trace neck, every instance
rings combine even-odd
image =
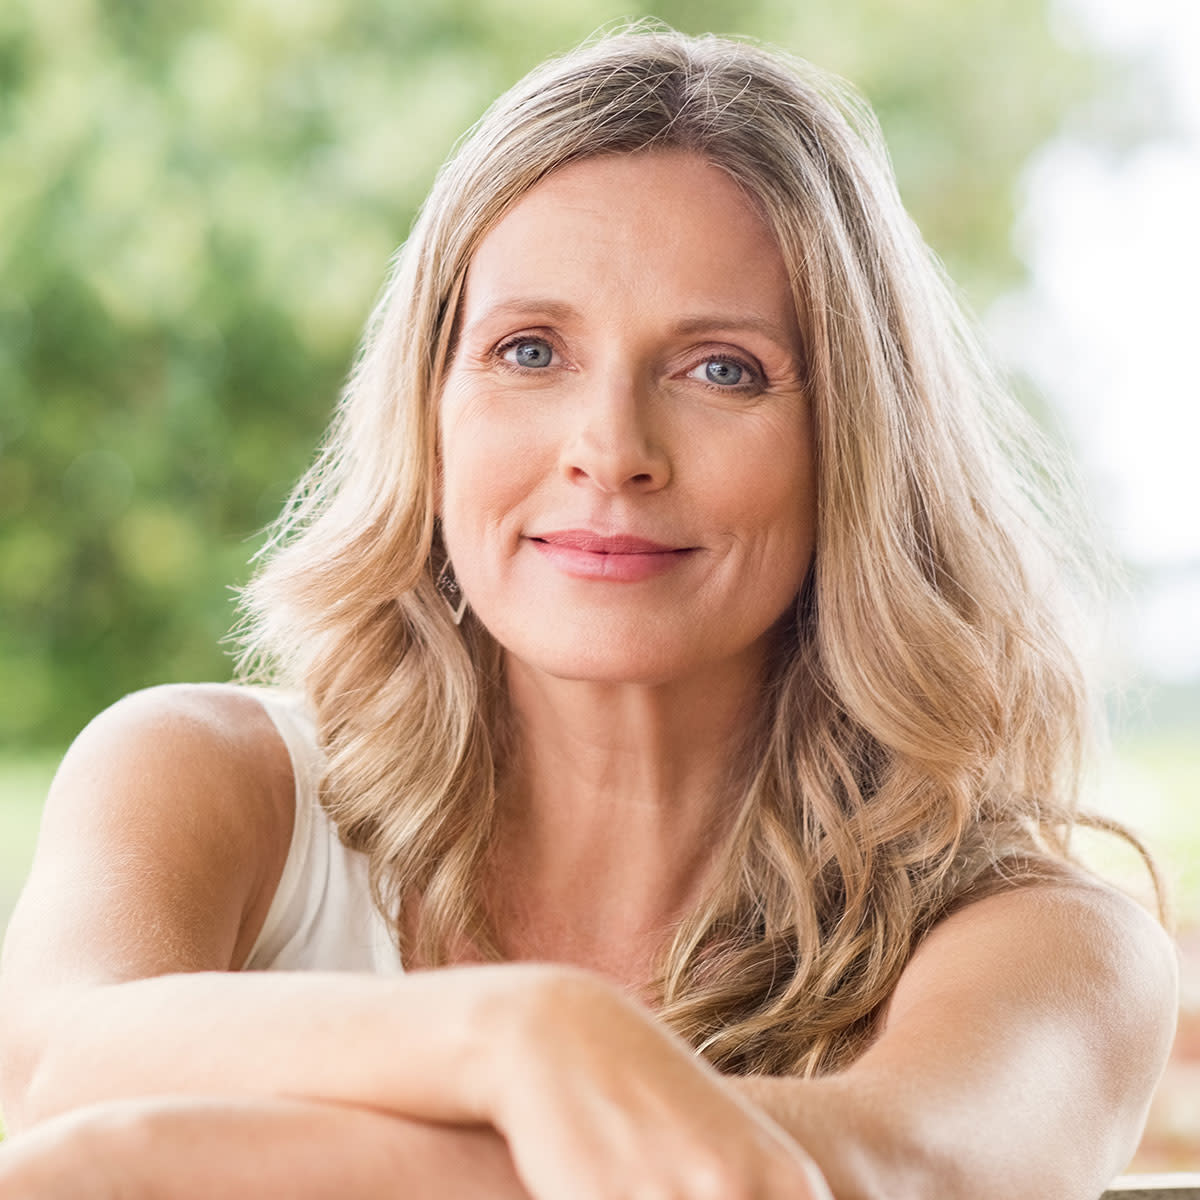
[[[506,666],[515,737],[514,754],[503,781],[490,894],[498,935],[508,955],[572,961],[620,976],[642,978],[673,927],[692,906],[712,876],[717,849],[736,814],[735,770],[759,708],[764,666],[761,659],[663,685],[602,684],[552,678],[512,660]]]

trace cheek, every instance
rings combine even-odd
[[[792,548],[805,557],[811,552],[815,523],[816,506],[811,451],[807,437],[780,422],[771,422],[739,445],[727,440],[720,453],[709,459],[706,472],[711,496],[720,497],[720,508],[727,514],[731,527],[758,532],[760,544],[774,553],[787,553]]]
[[[453,557],[478,553],[472,543],[481,533],[518,516],[516,509],[535,485],[538,456],[530,435],[531,422],[510,420],[493,404],[448,389],[441,408],[440,465],[440,511],[448,549]]]
[[[791,535],[799,538],[806,557],[811,554],[816,523],[816,498],[815,467],[808,419],[806,415],[799,427],[781,427],[761,463],[762,478],[769,481],[783,522],[791,525]]]

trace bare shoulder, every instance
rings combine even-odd
[[[209,829],[215,834],[269,835],[273,825],[281,835],[290,833],[292,773],[286,749],[264,707],[249,690],[214,684],[164,685],[129,695],[96,717],[75,740],[58,770],[47,800],[42,834],[52,836],[64,817],[77,829],[80,821],[102,825],[137,814],[144,829],[155,816],[160,826],[185,826],[193,836]]]
[[[252,766],[264,752],[269,754],[273,738],[273,723],[252,690],[228,684],[167,684],[132,693],[99,714],[79,735],[64,761],[64,766],[81,757],[121,758],[132,749],[140,758],[162,752],[198,753],[207,759],[214,750],[225,756],[234,755],[239,767]]]
[[[58,947],[60,955],[85,968],[92,955],[85,943],[113,948],[130,973],[154,973],[160,970],[229,966],[245,950],[282,869],[294,816],[294,785],[289,755],[267,712],[252,692],[223,685],[170,685],[132,694],[102,713],[80,734],[63,760],[47,798],[32,871],[10,929],[6,969],[33,943]]]
[[[1012,888],[966,906],[933,928],[915,954],[908,970],[918,975],[929,969],[947,970],[950,961],[967,962],[988,957],[1011,963],[1022,959],[1030,970],[1076,971],[1097,982],[1103,979],[1131,984],[1146,980],[1153,988],[1173,993],[1176,970],[1175,946],[1160,923],[1135,901],[1117,889],[1079,873],[1077,878]]]
[[[900,1087],[911,1100],[905,1116],[919,1158],[962,1182],[962,1195],[1032,1194],[1019,1180],[1038,1180],[1038,1195],[1095,1195],[1128,1162],[1136,1146],[1153,1091],[1169,1053],[1177,1011],[1176,956],[1163,927],[1128,897],[1083,875],[1021,886],[973,901],[935,926],[913,954],[893,993],[876,1040],[843,1076],[863,1094],[887,1098]],[[1006,1183],[1001,1192],[978,1186],[991,1178]],[[964,1164],[974,1164],[970,1178],[960,1178]]]
[[[1174,1033],[1178,1001],[1177,955],[1172,941],[1157,920],[1126,895],[1081,873],[1077,879],[1015,888],[972,903],[936,926],[913,956],[892,997],[884,1027],[894,1033],[908,1028],[945,1036],[946,1020],[958,1014],[992,1030],[1019,1029],[1027,1036],[1040,1029],[1061,1046],[1077,1043],[1089,1047],[1096,1074],[1110,1098],[1140,1103],[1147,1098],[1167,1056]]]

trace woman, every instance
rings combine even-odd
[[[1049,569],[1070,566],[1025,478],[1043,477],[1045,457],[987,373],[937,271],[900,208],[869,114],[798,64],[743,44],[657,32],[611,36],[539,69],[496,104],[444,169],[402,254],[321,458],[300,487],[246,596],[245,658],[298,695],[233,687],[170,688],[131,697],[94,721],[68,754],[51,793],[33,873],[10,928],[3,973],[3,1106],[17,1138],[1,1159],[23,1186],[158,1195],[808,1196],[1094,1196],[1130,1156],[1173,1030],[1173,955],[1156,924],[1070,862],[1068,846],[1088,697]]]

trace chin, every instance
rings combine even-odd
[[[547,619],[540,624],[487,620],[487,614],[475,613],[507,656],[531,670],[556,679],[607,684],[659,684],[684,675],[698,666],[696,647],[679,645],[679,638],[666,637],[646,626],[646,622],[606,621],[602,619],[575,620]]]
[[[638,630],[576,629],[559,631],[547,628],[537,639],[527,637],[497,638],[505,653],[534,671],[559,680],[585,682],[600,685],[660,686],[719,671],[725,659],[739,657],[735,649],[723,655],[712,639],[657,634],[643,625]]]
[[[624,684],[649,686],[660,685],[685,676],[700,665],[688,656],[665,654],[661,648],[640,652],[629,644],[615,645],[596,640],[584,645],[557,647],[543,642],[533,647],[505,647],[507,653],[535,671],[560,680],[612,685]]]

